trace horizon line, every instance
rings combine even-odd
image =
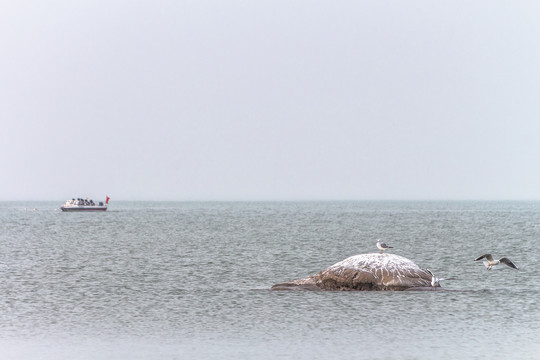
[[[221,203],[256,202],[535,202],[540,201],[540,199],[500,198],[478,199],[470,198],[442,198],[424,199],[420,198],[416,199],[384,198],[348,199],[277,199],[158,199],[115,199],[111,198],[110,203],[117,202],[187,202],[223,202]],[[46,199],[33,200],[29,199],[0,199],[0,202],[54,202],[59,201],[63,203],[66,200]]]

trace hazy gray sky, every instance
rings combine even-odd
[[[0,1],[0,157],[1,173],[0,200],[61,200],[81,196],[130,200],[460,199],[540,199],[540,3],[536,1],[199,1],[35,1]]]

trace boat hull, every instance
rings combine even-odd
[[[90,212],[101,211],[105,211],[107,210],[107,206],[60,206],[61,210],[65,212]]]

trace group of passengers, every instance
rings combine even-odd
[[[73,198],[71,201],[71,205],[91,206],[95,206],[96,204],[91,200],[79,198],[75,199]]]

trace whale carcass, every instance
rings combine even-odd
[[[329,267],[314,275],[297,280],[290,281],[272,286],[271,290],[353,290],[365,291],[382,290],[410,290],[431,289],[431,275],[407,258],[393,254],[385,254],[372,253],[368,254],[362,254],[350,257]]]

